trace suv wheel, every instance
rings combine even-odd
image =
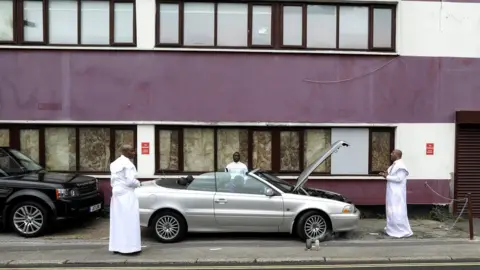
[[[20,235],[26,237],[36,237],[42,235],[46,231],[48,224],[49,216],[48,212],[44,206],[36,202],[32,201],[26,201],[18,204],[14,206],[11,212],[10,217],[10,223],[12,228]]]
[[[156,237],[160,242],[165,243],[172,243],[180,241],[184,238],[187,232],[187,227],[185,219],[180,215],[174,212],[162,212],[157,214],[152,221],[152,226]]]
[[[299,221],[298,221],[296,230],[298,235],[302,240],[306,240],[310,239],[317,240],[317,239],[321,242],[326,240],[331,233],[331,229],[330,225],[328,221],[323,214],[316,211],[309,211],[300,217]]]

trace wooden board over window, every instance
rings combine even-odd
[[[9,146],[10,144],[10,133],[9,129],[4,129],[0,128],[0,146]]]

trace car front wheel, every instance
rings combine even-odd
[[[10,222],[11,226],[16,232],[18,234],[25,237],[36,237],[41,235],[45,233],[47,229],[48,225],[49,215],[47,209],[42,205],[36,202],[32,201],[26,201],[18,204],[14,206],[11,212],[10,218]]]
[[[298,221],[296,229],[297,231],[297,235],[303,240],[311,239],[316,240],[318,239],[321,242],[327,239],[327,238],[331,233],[331,228],[329,222],[323,213],[315,211],[309,211],[301,216]]]
[[[186,235],[187,231],[187,225],[185,219],[180,215],[174,212],[167,211],[158,213],[152,221],[152,226],[156,237],[160,242],[165,243],[172,243],[181,241]]]

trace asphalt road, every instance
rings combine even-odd
[[[327,264],[317,265],[236,265],[222,266],[218,265],[202,266],[145,266],[133,267],[129,266],[123,267],[119,266],[113,267],[97,267],[93,266],[85,267],[71,266],[73,267],[49,267],[37,268],[33,267],[29,268],[10,268],[8,269],[23,270],[60,270],[64,269],[87,270],[195,270],[268,270],[297,270],[301,269],[305,270],[322,269],[334,269],[338,270],[357,269],[391,270],[404,270],[408,269],[421,270],[467,270],[480,269],[480,262],[443,262],[438,263],[405,263],[365,264],[361,263],[326,265]]]

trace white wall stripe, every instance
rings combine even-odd
[[[13,49],[26,50],[38,49],[45,50],[74,50],[135,51],[172,51],[181,52],[196,51],[200,52],[259,53],[288,54],[316,54],[375,55],[441,57],[471,57],[476,58],[480,57],[480,34],[480,24],[476,23],[480,20],[480,3],[428,1],[380,1],[384,2],[397,3],[397,14],[396,33],[397,53],[381,52],[337,51],[293,50],[266,50],[194,48],[155,48],[155,8],[155,0],[136,0],[137,33],[137,48],[107,47],[29,46],[14,46],[4,45],[0,46],[0,50],[9,50]],[[365,2],[360,0],[355,2]]]

